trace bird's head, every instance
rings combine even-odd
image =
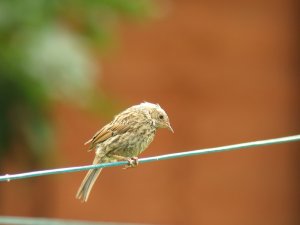
[[[157,128],[166,128],[170,130],[170,131],[174,133],[174,132],[170,124],[170,122],[167,113],[157,104],[150,103],[148,102],[145,102],[140,104],[140,106],[144,108],[148,113],[149,117],[150,120],[151,118],[153,125]]]

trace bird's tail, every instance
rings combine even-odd
[[[78,199],[82,201],[82,202],[86,202],[87,201],[92,188],[102,169],[103,168],[98,168],[100,169],[93,169],[89,170],[81,184],[77,192],[76,197]]]

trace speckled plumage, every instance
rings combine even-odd
[[[169,119],[166,113],[159,105],[146,102],[137,105],[133,106],[127,109],[116,116],[115,116],[113,121],[106,125],[95,134],[86,144],[90,144],[90,150],[96,149],[95,150],[96,155],[93,164],[97,164],[106,162],[110,162],[124,160],[129,160],[137,156],[146,149],[153,140],[157,129],[160,128],[167,128],[173,131],[170,125]],[[89,170],[78,191],[76,197],[84,202],[87,201],[91,190],[102,169],[92,169],[94,170]]]

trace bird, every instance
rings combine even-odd
[[[154,139],[156,132],[159,128],[166,128],[174,133],[173,129],[170,124],[169,118],[166,112],[157,104],[146,102],[141,103],[130,107],[115,116],[111,122],[107,124],[95,133],[93,137],[84,144],[89,146],[89,151],[95,150],[95,157],[93,163],[94,165],[104,163],[120,161],[129,161],[125,168],[132,168],[138,166],[138,155],[146,149]],[[90,169],[83,180],[75,197],[83,202],[87,202],[92,188],[101,172],[103,168],[98,168],[94,169]]]

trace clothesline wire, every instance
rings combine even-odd
[[[295,136],[290,136],[271,139],[262,140],[230,145],[218,147],[208,148],[190,151],[181,152],[162,155],[144,158],[141,158],[137,161],[140,163],[155,162],[153,161],[165,160],[190,156],[213,153],[228,151],[242,149],[246,148],[263,146],[277,144],[300,141],[300,135],[293,135]],[[120,161],[118,162],[105,163],[94,165],[89,165],[72,167],[51,169],[45,170],[28,172],[16,174],[11,174],[13,175],[8,174],[0,176],[0,181],[9,181],[19,179],[25,179],[33,177],[50,175],[75,172],[81,171],[98,168],[102,168],[120,166],[128,164],[128,161]]]

